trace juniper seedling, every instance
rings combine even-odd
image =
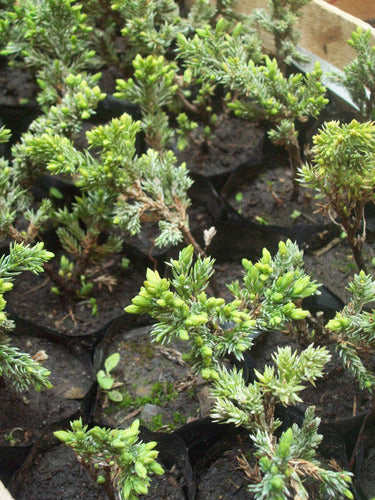
[[[186,191],[192,185],[185,164],[177,166],[175,157],[172,151],[166,151],[162,154],[151,148],[141,156],[137,156],[135,145],[136,134],[140,131],[140,122],[133,121],[129,115],[125,114],[119,118],[113,119],[110,123],[96,127],[87,133],[89,147],[99,148],[100,156],[93,156],[89,151],[81,152],[76,149],[71,141],[61,136],[46,135],[34,142],[35,150],[44,161],[48,169],[55,174],[65,173],[76,177],[78,185],[85,196],[101,197],[102,201],[92,202],[92,209],[97,211],[96,217],[100,217],[111,229],[114,225],[133,234],[138,234],[141,229],[141,221],[157,221],[160,233],[155,240],[155,244],[160,247],[176,244],[183,240],[192,244],[197,253],[205,254],[190,232],[186,210],[191,203]],[[90,219],[95,220],[93,213]]]
[[[348,89],[351,95],[353,100],[357,105],[362,115],[368,120],[375,119],[375,47],[371,42],[371,30],[364,31],[359,25],[356,30],[352,32],[351,37],[348,41],[349,45],[356,51],[357,57],[343,68],[344,75],[335,75],[336,79]]]
[[[95,57],[95,52],[92,48],[91,35],[92,27],[87,25],[86,20],[87,16],[82,11],[82,5],[72,0],[41,0],[37,2],[29,0],[21,0],[13,4],[13,10],[5,13],[0,24],[0,43],[6,45],[0,53],[8,57],[15,63],[22,57],[22,63],[36,72],[37,81],[41,90],[38,100],[45,112],[51,104],[55,104],[63,96],[64,92],[61,86],[62,81],[71,73],[77,74],[90,68],[97,67],[99,61]]]
[[[49,108],[47,112],[39,117],[30,125],[29,129],[12,148],[12,162],[1,157],[0,186],[0,234],[9,236],[17,242],[33,243],[50,221],[60,224],[57,233],[61,236],[69,250],[80,262],[73,274],[79,281],[84,273],[92,239],[89,230],[82,229],[80,221],[96,226],[94,234],[97,240],[101,227],[96,218],[91,221],[87,214],[93,216],[90,206],[95,205],[99,212],[106,200],[96,192],[96,197],[88,195],[85,200],[78,198],[71,212],[66,209],[56,210],[49,198],[44,198],[38,205],[32,201],[32,187],[37,178],[46,172],[46,160],[42,153],[50,144],[47,139],[57,133],[73,139],[79,133],[82,120],[90,116],[99,101],[104,97],[96,83],[99,75],[85,78],[81,75],[69,74],[64,81],[65,95],[58,104]],[[53,281],[60,287],[65,281],[47,264],[45,269]],[[118,251],[119,245],[112,236],[103,247],[114,252],[114,246]],[[77,241],[77,234],[80,238],[80,246]],[[99,255],[95,254],[93,260]],[[66,171],[62,174],[68,175]]]
[[[90,429],[79,419],[71,422],[71,431],[57,431],[53,433],[60,441],[73,448],[78,460],[88,471],[91,477],[99,484],[103,485],[110,500],[136,500],[139,495],[147,494],[152,474],[162,475],[164,471],[160,464],[156,461],[159,452],[154,449],[157,443],[153,442],[144,443],[139,440],[139,420],[135,420],[128,429],[109,429],[96,426]]]
[[[13,322],[9,321],[4,310],[6,303],[4,297],[4,293],[8,292],[13,286],[13,278],[22,272],[27,271],[37,274],[43,271],[43,265],[54,256],[52,253],[47,251],[43,248],[43,243],[38,243],[33,246],[26,245],[19,243],[12,243],[10,247],[8,255],[3,255],[0,259],[0,376],[5,378],[19,391],[23,391],[27,389],[31,386],[38,390],[52,387],[49,378],[50,372],[28,354],[20,352],[18,348],[13,347],[9,345],[9,339],[6,334],[14,328]]]
[[[166,7],[163,1],[146,2],[138,0],[128,0],[121,2],[124,6],[120,9],[125,14],[124,7],[126,7],[126,25],[133,25],[132,29],[126,28],[121,31],[127,35],[133,37],[131,45],[138,53],[133,60],[134,76],[126,80],[118,79],[116,97],[129,100],[140,105],[142,113],[142,126],[146,135],[146,141],[155,149],[160,151],[169,143],[176,133],[169,124],[171,112],[175,116],[179,127],[177,131],[178,139],[178,148],[182,149],[187,143],[186,137],[197,125],[189,119],[185,111],[196,116],[206,124],[205,133],[209,135],[210,129],[215,127],[216,116],[212,111],[213,92],[216,86],[206,82],[202,83],[197,79],[192,83],[189,71],[182,74],[176,64],[168,60],[167,48],[173,39],[161,34],[169,26],[170,30],[169,35],[175,39],[178,34],[195,32],[196,24],[202,22],[202,18],[207,16],[207,23],[221,13],[227,30],[233,26],[234,13],[231,8],[232,2],[218,2],[216,6],[208,6],[206,1],[196,2],[187,19],[171,18],[162,14]],[[157,47],[151,41],[155,35],[155,25],[157,34],[157,40],[162,41],[163,46]],[[133,26],[146,24],[149,26],[143,30],[135,30]],[[189,87],[193,83],[194,83],[194,100],[188,100],[192,93]],[[167,5],[171,12],[178,6],[170,1]],[[145,12],[154,7],[153,16],[145,17]],[[254,44],[247,38],[249,50]],[[154,29],[148,31],[154,22]],[[163,22],[162,27],[157,24]],[[148,41],[144,47],[146,37]]]
[[[234,25],[233,18],[224,16],[212,27],[212,22],[196,28],[196,33],[200,34],[209,31],[213,39],[206,39],[204,50],[198,57],[194,57],[196,68],[192,67],[184,61],[185,53],[178,48],[177,55],[186,67],[181,81],[193,87],[197,86],[196,96],[191,103],[184,99],[184,94],[190,94],[189,88],[183,92],[181,87],[179,94],[185,108],[199,118],[203,125],[203,136],[199,144],[203,153],[208,153],[210,139],[221,119],[228,115],[229,110],[226,104],[226,100],[222,101],[223,112],[220,118],[213,111],[213,104],[215,100],[215,92],[220,82],[211,74],[207,76],[206,67],[218,61],[218,65],[228,57],[237,57],[239,53],[246,60],[251,59],[260,62],[262,58],[261,46],[259,38],[253,31],[249,30],[247,25],[241,24]],[[182,43],[188,46],[191,40],[191,34],[180,33],[177,38],[179,48]],[[196,35],[193,39],[196,40]]]
[[[375,279],[370,275],[360,271],[359,274],[355,274],[352,281],[347,288],[351,293],[351,299],[341,312],[336,313],[335,317],[328,322],[326,326],[326,332],[329,338],[334,340],[337,344],[337,350],[342,360],[343,364],[352,374],[357,380],[361,388],[367,390],[372,393],[375,388],[375,377],[372,370],[367,367],[365,361],[366,353],[373,353],[375,346],[375,310],[369,311],[363,309],[369,304],[373,303],[375,295]]]
[[[268,9],[255,9],[252,13],[252,18],[256,20],[265,30],[273,35],[275,46],[275,53],[279,68],[285,75],[286,66],[290,64],[293,60],[300,61],[306,61],[306,58],[299,53],[297,49],[297,44],[301,34],[295,28],[299,18],[302,14],[300,11],[302,7],[308,4],[312,0],[270,0],[268,3]]]
[[[292,200],[298,196],[297,170],[302,166],[302,162],[296,122],[304,122],[310,117],[317,117],[328,101],[325,97],[325,89],[321,82],[322,71],[318,62],[313,71],[304,75],[299,73],[284,77],[275,59],[265,56],[263,64],[250,58],[247,49],[243,46],[244,40],[240,37],[241,25],[237,25],[232,34],[225,33],[224,38],[225,44],[222,43],[223,22],[219,21],[214,31],[208,26],[197,31],[196,35],[190,40],[181,34],[178,38],[178,53],[192,74],[208,81],[220,83],[234,92],[234,99],[229,93],[227,97],[228,105],[237,116],[252,120],[264,121],[272,126],[268,134],[273,143],[286,147],[293,176],[293,185]]]
[[[315,348],[311,345],[299,354],[291,351],[290,347],[278,348],[272,357],[273,366],[265,366],[263,373],[255,370],[256,379],[253,383],[246,385],[240,372],[234,369],[229,371],[224,367],[218,367],[218,378],[213,382],[212,393],[216,401],[210,416],[216,421],[228,423],[243,427],[248,430],[256,450],[255,455],[261,478],[253,477],[254,484],[248,484],[248,490],[254,494],[254,499],[285,500],[296,497],[306,500],[310,497],[304,483],[305,478],[320,483],[321,497],[334,499],[341,495],[352,500],[353,496],[349,489],[351,473],[334,471],[323,468],[315,457],[317,448],[323,436],[317,434],[320,418],[315,418],[313,406],[307,409],[304,421],[300,429],[296,424],[281,433],[279,439],[274,435],[282,422],[275,415],[276,404],[285,406],[302,401],[299,394],[305,387],[304,382],[314,383],[317,378],[322,376],[324,366],[331,357],[324,347]],[[251,478],[251,467],[243,459],[242,466],[248,469]]]
[[[346,234],[356,262],[360,269],[366,270],[362,250],[366,235],[366,228],[364,214],[364,209],[367,203],[375,200],[375,172],[374,168],[375,142],[375,125],[371,122],[360,123],[354,120],[348,124],[341,124],[336,121],[326,122],[319,133],[313,137],[312,163],[299,168],[299,182],[318,191],[319,210],[328,215],[335,223],[334,216],[338,216],[339,222]]]
[[[124,19],[125,25],[120,32],[123,34],[127,43],[127,51],[125,55],[128,63],[132,61],[136,55],[147,56],[151,54],[158,55],[163,55],[169,48],[176,37],[177,33],[182,30],[178,4],[171,0],[153,0],[149,1],[141,0],[116,0],[112,2],[112,9],[119,12]]]
[[[176,93],[178,86],[174,83],[177,72],[177,65],[174,63],[168,63],[163,56],[156,56],[150,55],[145,58],[138,54],[133,61],[134,73],[134,78],[130,78],[126,80],[118,79],[115,96],[121,99],[128,100],[139,105],[142,113],[142,128],[145,134],[146,140],[150,147],[158,151],[162,151],[171,140],[174,134],[173,130],[169,124],[169,118],[164,108],[171,103]]]
[[[213,259],[199,257],[193,263],[193,246],[188,246],[180,252],[178,260],[171,260],[169,264],[172,272],[172,279],[161,278],[157,271],[148,270],[144,284],[139,293],[125,310],[129,313],[141,314],[148,313],[156,322],[151,332],[153,340],[167,344],[173,337],[189,341],[189,351],[186,358],[205,379],[217,378],[216,369],[221,358],[231,355],[238,360],[242,359],[244,351],[251,348],[254,336],[260,331],[281,329],[286,322],[305,318],[309,312],[296,306],[296,302],[317,292],[317,284],[311,281],[303,269],[302,252],[290,241],[279,243],[279,250],[273,259],[265,248],[262,257],[256,264],[243,259],[244,273],[242,286],[238,281],[227,286],[234,296],[233,302],[227,302],[222,298],[208,297],[205,291],[213,274]]]
[[[74,269],[70,269],[71,277],[78,279],[93,262],[102,260],[119,249],[121,242],[119,231],[125,230],[133,234],[139,233],[143,221],[158,221],[159,233],[154,242],[158,246],[174,245],[183,240],[192,244],[197,254],[205,253],[190,233],[187,212],[190,200],[186,192],[192,183],[184,164],[177,166],[174,154],[170,151],[159,152],[151,149],[141,156],[136,155],[135,140],[140,128],[140,122],[136,122],[126,113],[119,118],[113,119],[110,123],[93,128],[87,135],[89,147],[99,148],[94,157],[89,150],[82,152],[77,150],[72,142],[66,137],[46,133],[39,137],[32,138],[29,143],[29,156],[35,159],[52,173],[73,176],[82,194],[73,205],[72,210],[64,209],[56,212],[56,218],[61,224],[57,231],[64,249],[76,258],[76,265]],[[107,241],[99,241],[99,236],[104,233],[108,234]],[[80,221],[85,222],[85,229],[80,225]]]
[[[125,26],[121,30],[127,45],[127,51],[123,58],[130,63],[138,53],[145,58],[149,55],[168,56],[178,33],[190,33],[203,24],[214,24],[221,16],[232,26],[235,21],[244,20],[246,16],[236,11],[233,7],[237,0],[219,0],[213,4],[207,0],[199,0],[193,4],[186,18],[181,18],[179,3],[172,0],[114,0],[111,8],[123,18]]]

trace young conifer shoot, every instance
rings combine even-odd
[[[39,242],[32,247],[21,243],[11,244],[8,255],[3,255],[0,259],[0,376],[8,380],[17,390],[22,391],[31,386],[38,390],[52,387],[48,379],[50,372],[28,354],[19,352],[19,350],[9,345],[9,340],[6,334],[14,328],[13,322],[8,320],[5,311],[6,302],[4,294],[13,288],[13,278],[24,271],[30,271],[37,274],[43,271],[43,265],[55,255],[43,248],[43,243]],[[0,198],[0,227],[7,226],[12,216],[8,211],[7,199]],[[8,166],[4,160],[0,158],[0,189],[7,185]],[[10,136],[10,131],[1,126],[0,131],[0,142],[6,142]]]
[[[352,32],[350,39],[348,41],[349,45],[356,51],[357,57],[343,68],[344,74],[335,74],[336,79],[348,89],[354,102],[358,106],[361,113],[366,120],[375,120],[375,47],[371,41],[371,30],[364,31],[359,25],[356,30]]]
[[[217,367],[222,358],[230,355],[240,361],[243,357],[243,352],[252,346],[253,340],[260,332],[280,329],[289,321],[304,319],[309,313],[296,305],[301,299],[316,293],[318,285],[307,276],[303,268],[302,252],[290,241],[279,243],[279,250],[273,259],[265,248],[262,258],[254,264],[246,259],[243,260],[244,274],[243,283],[235,282],[227,286],[235,298],[232,302],[226,302],[223,298],[209,297],[205,291],[213,274],[213,259],[198,257],[194,263],[194,249],[190,245],[181,251],[178,259],[171,260],[172,279],[161,278],[157,271],[148,270],[145,282],[139,293],[125,310],[129,313],[137,314],[148,313],[156,322],[151,332],[153,340],[163,343],[169,343],[175,337],[189,342],[189,350],[185,358],[204,379],[217,379]]]
[[[45,112],[49,106],[56,103],[63,95],[61,83],[70,73],[77,74],[98,66],[99,62],[92,47],[92,40],[91,33],[94,27],[87,25],[87,16],[82,11],[82,6],[73,0],[42,0],[35,2],[31,0],[20,0],[13,4],[13,9],[5,12],[3,18],[0,22],[0,44],[4,47],[0,54],[9,57],[13,64],[19,64],[20,58],[23,64],[30,68],[36,73],[37,81],[41,90],[37,99]]]
[[[54,256],[52,253],[47,251],[43,248],[43,243],[38,243],[33,246],[25,245],[21,243],[13,243],[10,247],[8,255],[3,255],[0,259],[0,378],[3,377],[7,380],[19,391],[27,390],[31,386],[39,391],[43,388],[51,388],[52,386],[49,380],[50,371],[36,361],[28,354],[20,352],[18,348],[13,347],[9,345],[9,339],[6,334],[12,331],[14,327],[13,322],[8,320],[4,310],[6,303],[3,295],[13,287],[13,278],[22,272],[27,271],[37,274],[43,271],[43,265]]]
[[[241,45],[246,39],[239,38],[242,28],[239,23],[231,34],[226,33],[224,20],[219,20],[214,31],[208,26],[198,30],[196,35],[190,39],[181,34],[178,37],[178,54],[194,76],[207,81],[216,81],[233,92],[233,96],[229,93],[227,97],[228,105],[236,115],[251,120],[263,121],[270,124],[271,128],[268,134],[273,143],[283,146],[288,154],[293,177],[293,189],[291,198],[296,199],[298,195],[297,171],[303,165],[296,126],[296,122],[304,122],[310,117],[317,117],[328,101],[325,97],[325,87],[321,84],[322,71],[318,62],[313,70],[305,75],[299,73],[285,77],[280,69],[276,60],[265,56],[263,64],[249,57],[248,51]],[[225,34],[225,45],[221,44],[222,34]]]
[[[359,274],[355,274],[347,288],[352,294],[351,299],[342,311],[336,313],[335,317],[327,323],[326,328],[329,338],[334,340],[337,344],[336,348],[342,360],[343,364],[357,380],[361,388],[368,390],[371,394],[375,389],[375,376],[366,359],[368,354],[374,352],[375,344],[375,310],[364,310],[365,306],[373,303],[375,295],[375,279],[370,275],[360,271]]]
[[[88,471],[91,477],[99,484],[103,485],[110,500],[136,500],[139,495],[147,494],[152,474],[162,475],[164,471],[160,464],[156,461],[159,452],[154,449],[157,443],[153,442],[144,443],[139,440],[139,420],[135,420],[128,429],[109,429],[96,426],[90,429],[79,419],[71,422],[71,431],[62,430],[54,432],[55,437],[67,445],[72,447],[79,461]]]
[[[274,39],[276,58],[280,69],[285,75],[286,66],[291,64],[293,60],[298,61],[306,61],[306,57],[299,53],[297,48],[297,44],[300,37],[300,32],[295,27],[302,14],[301,8],[309,3],[312,0],[270,0],[267,8],[254,9],[251,16],[268,32],[272,34]]]
[[[313,137],[312,163],[305,165],[299,169],[299,181],[308,187],[314,188],[318,192],[317,197],[320,201],[318,210],[326,214],[336,223],[334,217],[337,216],[342,228],[345,232],[356,262],[359,268],[366,271],[366,266],[362,251],[363,245],[366,238],[366,226],[364,211],[366,204],[375,200],[375,125],[371,122],[360,123],[354,120],[348,124],[341,124],[336,121],[326,122],[319,133]]]
[[[218,376],[213,384],[212,393],[215,398],[215,404],[211,414],[212,418],[218,422],[229,423],[246,428],[256,449],[255,454],[259,471],[257,475],[244,458],[240,463],[248,475],[250,482],[248,489],[257,500],[286,500],[290,498],[297,498],[306,500],[310,498],[306,481],[319,484],[320,490],[318,498],[335,499],[342,495],[347,498],[354,499],[349,487],[351,473],[343,471],[334,471],[322,467],[315,457],[322,436],[318,434],[319,418],[315,418],[313,406],[307,409],[301,428],[296,423],[281,433],[280,437],[276,437],[275,432],[283,423],[275,416],[276,405],[286,406],[302,401],[298,393],[305,388],[304,382],[314,383],[317,378],[322,376],[324,366],[331,357],[325,347],[315,347],[311,345],[300,353],[292,352],[290,347],[279,348],[272,356],[273,365],[265,367],[262,373],[255,371],[256,379],[253,383],[246,385],[240,372],[233,369],[229,371],[222,367],[218,367]]]

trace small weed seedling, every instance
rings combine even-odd
[[[121,402],[123,399],[123,395],[113,387],[117,387],[123,383],[116,383],[115,378],[111,376],[111,372],[118,364],[120,360],[120,353],[114,353],[107,357],[104,363],[104,370],[99,370],[96,375],[97,381],[100,387],[105,393],[110,400],[114,402]]]
[[[238,192],[237,194],[236,192],[235,199],[238,204],[239,204],[238,213],[241,214],[242,214],[243,197],[243,193],[242,192]]]

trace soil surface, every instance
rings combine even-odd
[[[93,376],[90,364],[84,361],[84,357],[79,358],[62,345],[48,340],[29,336],[14,336],[10,337],[10,344],[23,352],[29,353],[33,356],[37,353],[43,357],[48,356],[42,364],[51,371],[50,380],[54,388],[38,392],[32,389],[20,393],[7,384],[2,384],[0,388],[0,396],[2,408],[0,415],[0,443],[9,446],[24,446],[34,443],[36,439],[49,424],[71,417],[80,410],[82,400],[86,395],[93,383]]]
[[[142,327],[129,331],[120,330],[111,340],[109,348],[104,357],[116,352],[120,353],[120,362],[111,374],[120,385],[116,388],[123,396],[123,401],[119,403],[114,403],[109,400],[105,393],[100,394],[95,411],[95,420],[105,426],[124,428],[128,427],[135,418],[140,418],[142,423],[152,430],[171,431],[189,421],[207,415],[211,405],[207,384],[195,377],[182,359],[182,355],[186,350],[186,343],[174,341],[164,346],[151,342],[150,337],[151,327]]]
[[[248,121],[238,118],[226,117],[220,114],[219,123],[209,140],[206,149],[202,142],[203,126],[200,126],[191,133],[190,144],[182,152],[178,152],[177,155],[179,162],[185,161],[191,174],[200,174],[207,177],[213,177],[225,174],[231,174],[235,169],[244,164],[247,166],[258,165],[261,163],[263,144],[265,134],[264,129],[256,126]]]
[[[144,279],[144,271],[140,272],[131,262],[128,268],[123,270],[119,265],[120,257],[115,257],[110,267],[99,269],[95,274],[93,280],[94,287],[93,291],[87,299],[74,299],[69,303],[59,296],[51,292],[52,283],[45,273],[38,275],[30,273],[24,273],[16,279],[14,287],[7,297],[8,304],[20,318],[29,320],[36,324],[53,329],[64,334],[76,336],[89,335],[99,331],[103,326],[124,313],[124,308],[130,303],[132,298],[138,291]],[[89,297],[97,298],[98,314],[93,315]]]
[[[17,482],[10,490],[14,495],[15,500],[59,500],[64,499],[101,500],[109,500],[104,488],[95,483],[85,468],[79,464],[72,449],[63,445],[55,445],[46,451],[36,454],[30,466],[20,473]],[[151,482],[148,494],[139,496],[140,499],[186,500],[182,488],[182,481],[177,469],[171,470],[166,469],[163,476],[153,476]]]
[[[107,500],[108,498],[104,490],[93,481],[84,467],[79,464],[72,449],[63,445],[55,445],[47,451],[43,451],[35,456],[32,462],[31,467],[20,476],[14,496],[15,500],[53,500],[66,499],[99,500]]]

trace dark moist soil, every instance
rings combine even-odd
[[[221,116],[219,125],[214,131],[212,137],[210,138],[207,151],[196,145],[193,141],[201,141],[203,126],[198,127],[192,134],[192,139],[184,151],[177,153],[179,162],[185,161],[191,174],[198,174],[208,177],[220,176],[224,174],[230,174],[234,169],[243,164],[249,165],[259,164],[261,160],[262,149],[264,138],[264,129],[256,126],[248,121],[239,118],[227,117]]]
[[[96,484],[84,467],[79,464],[73,451],[70,447],[63,445],[56,445],[48,450],[36,454],[30,466],[19,474],[17,484],[11,490],[16,500],[69,500],[73,499],[92,500],[109,500],[103,487]],[[161,476],[152,476],[148,494],[139,496],[140,499],[186,500],[182,489],[183,481],[177,469],[169,470],[165,468],[165,474]]]
[[[345,301],[350,297],[345,288],[349,281],[358,270],[351,251],[346,239],[340,236],[341,230],[332,226],[329,218],[317,212],[318,207],[314,191],[301,186],[298,201],[290,201],[290,196],[292,189],[292,181],[290,168],[285,163],[280,165],[272,164],[273,154],[266,158],[267,165],[256,179],[245,182],[226,198],[230,205],[246,219],[256,221],[270,227],[275,225],[286,229],[285,236],[289,233],[294,241],[293,234],[301,239],[300,247],[304,250],[304,258],[306,271],[312,278],[326,286]],[[375,255],[373,244],[374,234],[371,229],[368,233],[368,240],[364,250],[370,273],[374,270],[371,261]],[[314,247],[309,237],[321,224],[321,230],[317,232],[317,237],[313,239]],[[236,200],[236,195],[239,191],[242,195],[241,201]]]
[[[84,300],[73,300],[71,304],[64,301],[58,296],[51,292],[52,283],[45,273],[37,276],[31,273],[24,273],[16,279],[14,287],[7,297],[8,304],[20,318],[30,320],[35,324],[50,328],[65,334],[76,336],[94,334],[110,321],[124,313],[124,309],[138,292],[141,285],[144,280],[144,272],[139,272],[131,262],[127,269],[122,270],[120,266],[120,257],[114,257],[111,267],[100,270],[95,275],[93,292],[89,295],[97,298],[98,314],[92,316],[92,307],[88,298]]]
[[[99,486],[93,481],[84,467],[79,464],[73,451],[70,447],[63,445],[56,445],[46,452],[44,451],[36,455],[33,460],[31,467],[20,476],[17,486],[17,491],[13,493],[15,500],[57,500],[64,499],[101,500],[107,500],[108,498],[103,488]]]
[[[4,57],[0,57],[0,106],[21,106],[26,104],[31,101],[35,102],[35,97],[38,88],[34,76],[30,70],[24,67],[20,68],[8,66],[8,62]]]
[[[233,499],[240,500],[249,500],[254,497],[247,490],[248,480],[244,472],[240,467],[238,459],[242,459],[242,450],[239,446],[225,452],[210,465],[198,478],[198,482],[196,500],[203,500],[212,499],[229,500]]]
[[[13,438],[13,445],[31,445],[35,440],[49,424],[60,421],[73,415],[80,410],[82,400],[88,392],[93,382],[93,376],[89,366],[70,352],[63,345],[41,338],[26,336],[10,336],[10,345],[17,347],[20,351],[30,353],[33,357],[37,352],[44,351],[48,357],[42,364],[51,371],[50,380],[54,388],[38,392],[32,389],[20,393],[7,384],[3,383],[0,388],[1,409],[0,418],[0,444],[9,445],[9,439]]]
[[[121,384],[117,389],[123,396],[123,402],[113,404],[103,392],[99,396],[95,413],[95,420],[105,426],[127,428],[135,418],[140,418],[142,423],[152,430],[170,431],[187,422],[206,415],[211,407],[211,401],[206,383],[194,377],[182,359],[182,353],[186,351],[186,343],[174,341],[164,346],[151,342],[150,336],[151,327],[142,327],[129,331],[120,330],[111,340],[109,348],[105,357],[115,352],[120,353],[120,361],[116,368],[111,372],[117,382]]]
[[[29,69],[25,68],[9,67],[5,58],[0,57],[0,122],[12,131],[12,135],[9,143],[0,145],[0,153],[8,158],[10,154],[10,145],[18,141],[22,133],[26,131],[29,125],[39,114],[39,109],[35,99],[37,92],[37,85],[34,77]]]

